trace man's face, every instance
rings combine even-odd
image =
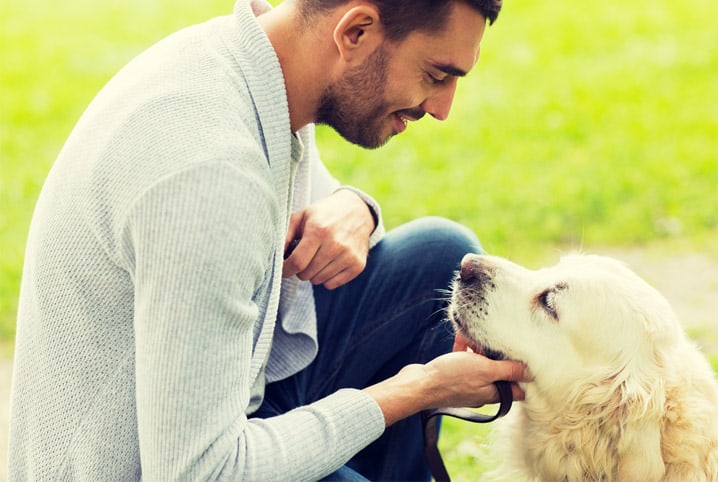
[[[427,113],[440,120],[447,119],[456,87],[457,78],[469,72],[478,59],[480,42],[485,28],[485,18],[462,1],[456,1],[444,30],[437,33],[413,32],[400,42],[385,41],[360,65],[347,71],[342,78],[327,87],[322,96],[317,114],[317,122],[330,125],[347,140],[363,147],[372,149],[382,146],[393,136],[404,131],[409,121],[417,120]]]
[[[327,87],[324,92],[320,101],[317,118],[319,123],[330,125],[348,141],[366,148],[376,148],[384,144],[389,139],[382,134],[385,111],[389,108],[388,102],[384,99],[387,80],[387,73],[388,53],[383,45],[375,50],[363,64],[347,72],[343,78]]]

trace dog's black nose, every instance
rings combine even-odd
[[[459,277],[464,281],[470,281],[485,276],[486,272],[484,267],[482,265],[481,260],[476,254],[466,254],[462,260],[460,266]]]

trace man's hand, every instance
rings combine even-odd
[[[291,216],[285,244],[285,253],[294,240],[300,240],[284,261],[283,276],[287,277],[295,275],[302,280],[309,280],[316,285],[322,284],[328,289],[334,289],[352,280],[364,270],[369,250],[369,238],[375,227],[373,216],[364,201],[356,194],[349,190],[339,190],[330,196],[314,203]]]
[[[525,397],[516,382],[531,382],[531,375],[523,363],[508,360],[498,361],[491,360],[479,354],[466,351],[457,351],[440,356],[424,365],[407,365],[397,375],[364,389],[366,393],[373,397],[383,411],[387,426],[397,421],[422,410],[440,407],[476,407],[499,401],[498,394],[494,382],[501,380],[512,382],[514,400],[521,400]]]
[[[481,353],[480,347],[478,347],[460,333],[456,333],[452,352],[464,352],[469,351],[475,353]],[[513,400],[523,400],[525,395],[523,391],[516,382],[512,382],[511,384]],[[525,372],[526,378],[531,376],[526,367]],[[514,378],[507,378],[506,381],[510,381]]]
[[[511,382],[513,400],[518,401],[525,399],[525,395],[516,382],[530,380],[530,374],[525,366],[520,362],[505,360],[499,361],[491,360],[479,354],[468,351],[460,351],[443,355],[426,364],[426,367],[434,371],[442,385],[437,394],[443,394],[438,406],[463,407],[479,407],[488,403],[495,403],[499,401],[498,394],[494,382],[501,380]]]

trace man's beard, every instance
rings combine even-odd
[[[347,141],[369,149],[377,148],[385,144],[391,135],[382,138],[382,127],[387,118],[388,105],[384,98],[387,74],[388,53],[383,46],[379,46],[364,63],[349,71],[344,78],[326,88],[322,94],[317,112],[317,122],[331,126],[335,130]]]

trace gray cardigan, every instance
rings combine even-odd
[[[262,400],[264,383],[291,375],[308,365],[318,350],[311,284],[281,278],[283,246],[289,213],[340,188],[318,158],[311,126],[291,135],[285,88],[278,59],[246,0],[237,2],[234,14],[182,30],[157,44],[131,62],[109,82],[84,113],[53,166],[40,195],[29,233],[18,318],[10,429],[10,475],[12,480],[313,480],[335,470],[384,431],[383,415],[374,401],[359,390],[342,390],[313,404],[268,420],[250,418]],[[370,240],[373,246],[383,234],[381,223]],[[372,199],[357,191],[377,211]]]

